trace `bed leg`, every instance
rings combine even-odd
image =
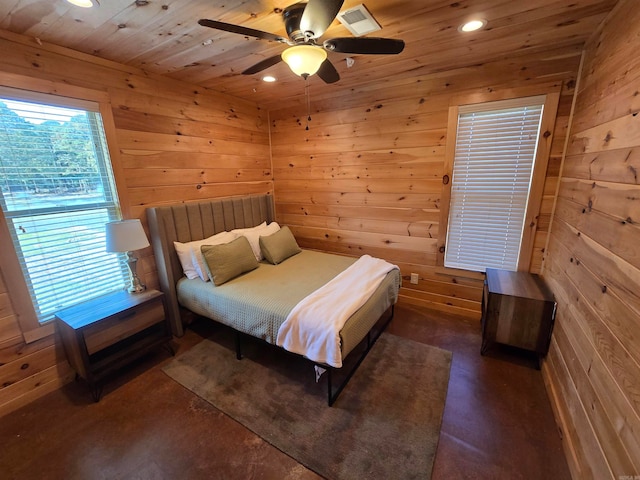
[[[242,358],[241,345],[241,335],[239,331],[236,331],[235,343],[236,347],[236,356],[237,360],[241,360]]]
[[[327,374],[328,396],[327,398],[328,402],[328,406],[333,406],[331,405],[335,402],[336,398],[333,397],[332,392],[332,370],[331,368],[327,368]]]

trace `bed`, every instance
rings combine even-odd
[[[303,249],[275,265],[263,260],[254,268],[219,285],[186,276],[173,242],[187,243],[201,240],[222,233],[273,223],[276,219],[272,195],[253,195],[158,207],[146,209],[158,273],[160,287],[167,297],[168,314],[174,335],[183,336],[184,327],[181,313],[188,311],[230,326],[236,331],[237,358],[241,358],[241,335],[250,335],[273,345],[278,345],[278,333],[285,329],[283,325],[303,299],[307,300],[322,287],[326,289],[346,272],[349,267],[355,268],[363,259],[325,253]],[[360,345],[365,344],[356,362],[350,361],[351,370],[345,373],[342,383],[335,388],[332,384],[332,375],[343,363],[314,359],[314,355],[303,355],[312,360],[316,367],[327,371],[329,405],[333,404],[353,373],[386,325],[392,318],[400,284],[400,274],[396,267],[384,274],[379,284],[371,288],[372,292],[348,318],[340,328],[338,342],[338,360],[344,359]]]

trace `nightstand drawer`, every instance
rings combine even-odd
[[[158,298],[157,300],[141,305],[113,316],[102,321],[86,327],[83,332],[87,351],[89,355],[99,351],[155,324],[164,320],[165,314],[162,298]]]

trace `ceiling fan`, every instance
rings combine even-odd
[[[202,18],[197,22],[203,26],[265,40],[279,42],[290,46],[280,54],[265,59],[243,71],[243,75],[251,75],[262,71],[282,61],[288,64],[293,72],[305,78],[316,73],[326,83],[334,83],[340,79],[338,72],[327,57],[327,51],[349,54],[399,54],[404,48],[404,41],[395,39],[371,37],[340,37],[328,39],[319,44],[318,40],[330,26],[342,7],[344,0],[307,0],[309,1],[296,3],[284,9],[282,15],[288,38],[262,31],[241,26]]]

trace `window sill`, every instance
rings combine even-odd
[[[50,336],[54,335],[55,331],[55,322],[53,320],[41,325],[37,328],[23,332],[23,336],[26,343],[28,344],[44,338]]]

